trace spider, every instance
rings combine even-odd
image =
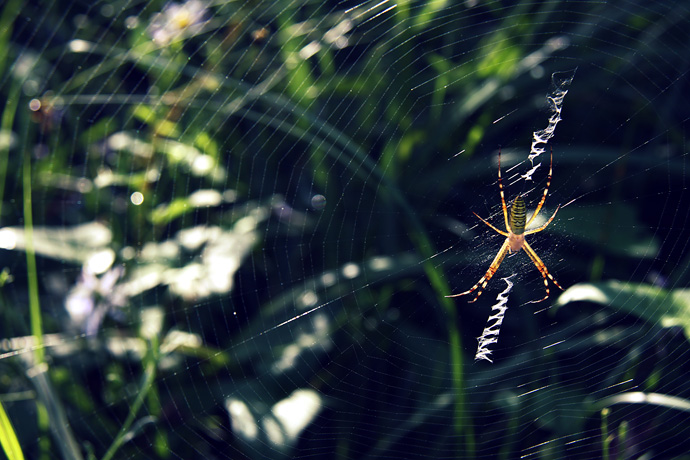
[[[521,195],[517,196],[511,206],[509,216],[505,200],[501,174],[501,153],[499,148],[498,163],[498,181],[504,218],[507,231],[502,231],[475,213],[480,220],[496,232],[506,237],[504,242],[484,276],[470,289],[462,293],[445,296],[449,297],[457,297],[472,293],[479,288],[478,294],[469,303],[475,302],[482,293],[490,280],[496,272],[507,254],[517,252],[521,249],[525,251],[541,274],[545,283],[546,296],[540,300],[534,302],[540,302],[547,299],[550,294],[548,278],[560,289],[564,290],[548,271],[545,265],[525,239],[525,236],[543,231],[551,222],[560,208],[560,204],[546,223],[537,228],[525,231],[538,215],[546,199],[551,180],[552,172],[553,153],[551,150],[551,162],[546,187],[540,202],[528,221],[526,223],[526,205]]]

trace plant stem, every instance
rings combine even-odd
[[[38,285],[36,261],[33,236],[32,201],[31,176],[31,159],[29,151],[25,144],[23,158],[23,194],[24,216],[24,227],[26,243],[26,252],[27,270],[29,302],[31,326],[31,330],[35,341],[34,356],[34,366],[44,363],[45,358],[44,354],[42,324],[40,304],[38,292]]]

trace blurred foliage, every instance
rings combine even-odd
[[[0,7],[0,269],[1,356],[2,445],[9,458],[20,458],[14,436],[27,458],[215,458],[413,458],[625,458],[645,454],[677,459],[688,453],[688,309],[687,190],[688,49],[690,10],[680,2],[449,2],[436,0],[385,2],[295,1],[65,2],[8,1]],[[471,361],[500,279],[494,279],[477,307],[443,297],[477,281],[500,245],[500,239],[476,224],[472,211],[500,223],[495,154],[501,145],[509,199],[522,192],[533,207],[547,179],[537,170],[533,189],[510,179],[524,163],[532,133],[547,125],[546,99],[554,72],[578,68],[553,142],[554,172],[546,210],[564,205],[547,232],[535,235],[533,246],[566,291],[555,304],[523,305],[541,296],[541,280],[523,253],[506,261],[500,273],[519,272],[492,365]],[[27,304],[39,295],[43,331],[32,329]],[[33,246],[38,272],[28,269],[24,251]],[[45,364],[33,356],[36,349],[45,351]]]

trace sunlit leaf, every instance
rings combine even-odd
[[[568,289],[560,296],[555,304],[556,307],[564,307],[573,302],[590,302],[609,307],[617,311],[634,315],[646,320],[651,324],[659,324],[665,327],[679,326],[684,329],[686,337],[690,338],[690,289],[680,289],[668,290],[650,285],[614,281],[610,282],[578,284]]]
[[[33,240],[34,250],[37,255],[89,265],[95,274],[103,273],[111,266],[115,259],[115,252],[109,247],[112,237],[112,231],[100,222],[92,222],[77,226],[57,228],[37,227],[33,228]],[[26,250],[26,235],[23,227],[5,227],[0,229],[0,248],[11,250]]]
[[[592,409],[598,411],[604,408],[620,404],[645,404],[683,411],[684,412],[690,412],[690,400],[674,396],[654,393],[634,392],[628,392],[602,399],[591,405]]]

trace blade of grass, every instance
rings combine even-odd
[[[11,140],[10,136],[19,98],[20,90],[20,86],[18,80],[10,75],[5,78],[11,81],[11,88],[8,94],[12,96],[7,99],[0,123],[0,219],[2,219],[2,207],[4,196],[5,181]],[[22,0],[14,0],[7,3],[0,16],[0,77],[4,75],[7,58],[7,53],[10,48],[9,41],[12,31],[14,21],[19,13]]]
[[[611,409],[607,408],[601,409],[601,425],[602,447],[602,456],[603,460],[609,460],[609,455],[611,439],[609,435],[608,428],[608,415]]]
[[[38,365],[44,363],[45,358],[44,354],[41,312],[38,291],[38,281],[33,234],[31,174],[31,160],[29,150],[25,145],[23,157],[23,193],[24,215],[24,224],[26,244],[26,255],[30,317],[32,334],[35,340],[34,359],[34,365]]]
[[[620,424],[618,430],[618,443],[621,447],[626,445],[628,430],[628,422],[624,420]],[[622,460],[625,453],[625,447],[618,449],[619,453],[616,460]]]
[[[41,313],[38,291],[38,280],[33,233],[31,159],[29,148],[29,125],[27,120],[23,138],[23,162],[22,175],[25,242],[30,317],[31,329],[35,344],[33,351],[33,366],[27,374],[31,380],[35,380],[37,391],[39,395],[37,403],[37,424],[42,433],[52,429],[60,449],[64,449],[63,454],[71,450],[79,454],[73,447],[67,445],[72,438],[67,433],[64,437],[56,431],[67,426],[60,417],[64,418],[59,405],[45,376],[47,369],[45,358]],[[50,449],[50,445],[46,438],[45,442],[39,443],[43,458],[47,458]],[[81,456],[72,456],[63,456],[80,460]],[[41,372],[33,372],[39,368]]]
[[[6,176],[11,144],[11,137],[12,129],[18,104],[21,85],[18,79],[12,78],[12,83],[9,93],[11,96],[7,100],[0,121],[0,219],[2,219],[2,209],[4,198],[4,193]],[[0,42],[0,49],[3,47]],[[2,26],[0,23],[0,31]]]
[[[12,48],[9,44],[10,38],[12,34],[14,21],[18,15],[23,2],[20,0],[13,0],[6,3],[5,7],[0,15],[0,75],[3,75],[7,61],[7,57],[8,51]],[[13,95],[18,93],[9,93]]]
[[[59,398],[55,393],[48,376],[48,367],[46,363],[42,363],[31,368],[27,371],[27,375],[34,386],[37,396],[38,401],[41,405],[39,406],[39,427],[41,430],[48,429],[43,426],[44,420],[49,421],[49,427],[62,458],[68,460],[81,460],[83,459],[77,443],[74,438],[70,429],[70,425],[63,409]],[[48,452],[43,458],[54,457],[54,452]],[[49,449],[50,445],[45,446],[41,446],[42,451],[46,446]]]
[[[0,443],[8,459],[9,460],[23,460],[24,458],[20,445],[13,427],[9,418],[7,415],[1,402],[0,403]]]
[[[124,443],[128,438],[129,430],[133,423],[138,412],[145,400],[153,384],[156,374],[156,359],[153,347],[158,345],[149,341],[149,352],[147,355],[144,373],[139,391],[136,398],[130,407],[130,410],[126,419],[110,447],[101,460],[111,460],[117,451]]]

